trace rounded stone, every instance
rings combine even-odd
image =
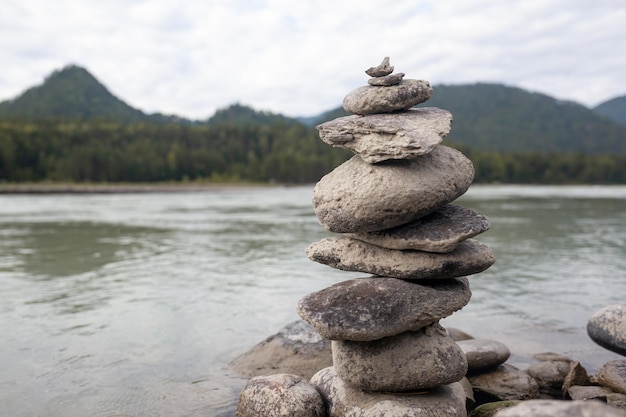
[[[427,215],[449,203],[464,194],[471,184],[474,174],[473,164],[462,153],[454,149],[440,145],[428,154],[407,160],[391,160],[376,164],[368,164],[356,155],[323,177],[315,186],[313,196],[314,211],[321,224],[330,231],[340,233],[367,232],[388,229],[411,222]]]
[[[428,285],[421,285],[414,281],[408,281],[392,278],[370,277],[344,281],[305,296],[298,303],[298,314],[318,331],[323,337],[334,340],[372,341],[410,331],[415,331],[451,314],[464,306],[470,301],[471,295],[467,278],[460,278],[428,282]]]
[[[337,373],[346,385],[367,391],[375,391],[396,392],[429,389],[439,385],[449,384],[461,380],[467,372],[467,362],[464,353],[437,323],[414,332],[406,332],[393,336],[373,341],[363,342],[336,340],[332,342],[333,364]]]
[[[406,110],[420,103],[427,101],[433,95],[433,90],[428,81],[409,79],[404,79],[397,84],[389,86],[362,86],[348,93],[343,101],[343,107],[347,112],[362,115],[380,113],[387,113],[402,110]]]
[[[608,306],[598,311],[590,318],[587,324],[587,332],[591,339],[601,346],[612,351],[622,355],[626,355],[626,304],[617,304]]]
[[[476,375],[468,376],[470,382],[474,388],[475,394],[477,398],[488,398],[488,401],[517,400],[526,400],[538,398],[539,394],[539,388],[537,382],[525,372],[507,364],[503,364],[494,370]]]
[[[545,361],[532,364],[527,368],[527,373],[536,380],[539,386],[540,390],[551,389],[557,389],[559,393],[563,385],[564,381],[570,370],[570,363],[559,361]]]
[[[320,371],[313,376],[310,382],[317,387],[327,404],[329,416],[360,417],[402,416],[409,417],[466,417],[466,397],[464,389],[460,383],[439,386],[428,391],[397,393],[367,392],[347,386],[338,376],[332,366]]]
[[[626,411],[604,404],[599,401],[573,401],[551,400],[533,400],[521,402],[513,406],[500,411],[496,415],[496,417],[593,417],[626,417]]]
[[[626,360],[614,360],[606,363],[602,366],[596,375],[597,382],[601,385],[617,393],[626,394]]]
[[[449,253],[436,253],[408,250],[403,251],[384,248],[354,239],[343,237],[330,237],[311,244],[306,250],[306,254],[312,260],[342,270],[369,273],[380,276],[413,280],[436,279],[445,279],[475,274],[485,270],[495,263],[495,257],[490,247],[471,238],[460,243],[455,250]]]
[[[474,373],[496,368],[508,360],[510,355],[510,351],[507,346],[502,343],[496,341],[484,339],[469,339],[456,342],[464,353],[468,363],[468,372]]]
[[[294,417],[326,417],[325,405],[322,398],[316,388],[299,376],[287,374],[274,374],[276,375],[262,376],[252,378],[243,389],[240,395],[235,417],[256,417],[260,416],[269,417],[289,416]]]
[[[365,233],[357,233],[347,234],[347,236],[385,248],[403,250],[416,250],[439,253],[447,253],[453,251],[458,245],[462,241],[488,231],[490,224],[487,217],[473,210],[455,205],[449,204],[422,218],[408,224],[391,229]]]

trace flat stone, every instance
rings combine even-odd
[[[370,78],[367,83],[372,86],[390,86],[399,84],[403,78],[405,74],[403,73],[398,73],[394,74],[390,74],[385,76]]]
[[[359,155],[365,162],[376,163],[391,159],[409,159],[429,153],[436,147],[449,132],[452,116],[448,111],[433,107],[413,109],[401,113],[375,114],[363,116],[354,115],[337,118],[316,126],[319,132],[321,140],[332,146],[348,149]]]
[[[385,57],[382,62],[382,63],[375,67],[372,67],[365,71],[368,76],[375,77],[382,77],[388,75],[392,73],[394,69],[394,67],[390,65],[390,61],[389,57]]]
[[[590,318],[587,324],[587,332],[591,339],[601,346],[612,351],[622,355],[626,355],[626,304],[617,304],[608,306],[598,311]]]
[[[323,177],[315,186],[313,196],[313,206],[315,214],[322,225],[330,231],[340,233],[367,232],[388,229],[411,222],[427,215],[458,198],[466,192],[473,180],[474,172],[472,163],[460,151],[441,145],[428,154],[408,160],[391,160],[376,164],[369,164],[356,155]]]
[[[302,320],[297,320],[287,325],[276,333],[256,345],[251,349],[233,360],[230,364],[231,368],[246,377],[251,377],[283,373],[301,376],[307,380],[319,370],[332,365],[332,354],[329,340],[322,338],[316,330],[306,322]]]
[[[585,400],[596,399],[600,400],[605,401],[607,396],[613,393],[612,391],[606,388],[599,386],[581,386],[575,385],[568,388],[568,394],[572,400]]]
[[[286,374],[277,374],[268,376],[260,376],[251,379],[244,388],[240,395],[235,417],[256,417],[260,416],[269,417],[289,416],[294,417],[326,417],[325,405],[321,396],[315,387],[299,376]]]
[[[333,340],[371,341],[410,331],[415,331],[451,314],[460,309],[469,302],[471,295],[467,278],[434,281],[424,285],[414,282],[391,278],[369,277],[344,281],[305,296],[298,303],[298,314],[318,331],[323,337]]]
[[[540,361],[558,361],[569,362],[567,363],[573,362],[572,359],[566,356],[553,352],[543,352],[541,353],[533,354],[532,357]]]
[[[381,113],[388,113],[401,110],[406,110],[420,103],[427,101],[433,95],[433,90],[428,81],[409,79],[404,79],[398,84],[390,86],[373,86],[369,85],[360,87],[347,94],[343,101],[343,107],[347,112],[361,115]]]
[[[615,360],[605,363],[600,369],[596,375],[596,379],[599,384],[610,389],[615,392],[619,393],[626,394],[626,359],[624,360]]]
[[[498,412],[495,417],[597,417],[626,417],[626,412],[598,401],[572,401],[550,400],[532,400],[530,401],[523,401],[516,405]]]
[[[504,364],[492,371],[467,377],[474,388],[477,401],[479,397],[488,398],[488,401],[517,400],[526,400],[538,398],[539,393],[539,388],[537,382],[525,372],[518,369],[511,365]]]
[[[448,253],[455,249],[460,242],[489,230],[490,224],[487,217],[470,209],[451,204],[449,204],[436,211],[411,223],[394,228],[375,232],[346,234],[347,236],[389,249],[407,250],[408,249],[439,253]]]
[[[467,363],[464,353],[437,323],[413,332],[407,332],[373,341],[350,341],[336,340],[332,341],[333,364],[337,373],[346,385],[367,391],[375,391],[396,392],[422,390],[459,381],[464,377],[467,371]]]
[[[389,393],[367,392],[347,386],[336,373],[333,366],[320,371],[313,376],[310,382],[317,387],[327,404],[329,416],[336,417],[374,417],[393,416],[416,417],[467,417],[465,405],[466,397],[462,386],[458,383],[440,386],[426,392]]]
[[[309,245],[306,250],[306,255],[312,260],[341,270],[363,272],[385,277],[390,277],[415,280],[428,279],[445,279],[475,274],[485,270],[495,263],[495,257],[490,247],[471,238],[460,243],[455,250],[449,253],[435,253],[420,251],[387,249],[354,239],[345,237],[329,237]]]
[[[502,343],[493,340],[481,339],[469,339],[456,342],[464,353],[468,363],[468,373],[474,373],[496,368],[508,360],[510,355],[510,351],[507,346]]]

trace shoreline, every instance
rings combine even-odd
[[[122,194],[127,193],[175,193],[196,192],[235,189],[251,189],[284,186],[279,184],[251,183],[245,183],[240,183],[0,183],[0,195],[7,194],[113,194],[118,193]]]

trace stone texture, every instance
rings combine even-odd
[[[377,67],[372,67],[365,71],[368,76],[375,77],[382,77],[388,75],[392,73],[394,69],[394,67],[390,65],[390,61],[389,57],[385,57],[381,63]]]
[[[465,393],[461,385],[457,383],[438,387],[427,392],[401,393],[373,393],[351,388],[343,383],[336,373],[333,366],[320,371],[313,376],[310,383],[317,387],[326,402],[330,417],[378,417],[389,416],[418,417],[466,417]]]
[[[346,385],[367,391],[376,391],[397,392],[429,389],[439,385],[445,385],[461,380],[467,372],[467,363],[464,353],[437,323],[414,332],[407,332],[377,340],[364,342],[336,340],[332,342],[333,364],[336,372]]]
[[[393,160],[373,165],[367,163],[356,155],[323,177],[314,188],[313,201],[314,211],[321,224],[330,231],[340,233],[363,232],[382,230],[405,224],[425,216],[449,203],[464,194],[473,180],[474,172],[472,163],[460,152],[448,147],[440,145],[428,154],[408,160]]]
[[[375,77],[368,80],[368,84],[372,86],[390,86],[399,84],[403,78],[405,74],[403,73],[397,73],[395,74],[390,74],[385,76],[379,77]]]
[[[321,140],[332,146],[348,149],[359,155],[365,162],[376,163],[391,159],[409,159],[429,153],[436,147],[449,132],[452,116],[448,111],[433,107],[426,107],[399,113],[381,114],[375,114],[364,116],[346,116],[335,119],[316,126],[319,132]]]
[[[599,386],[583,386],[575,385],[568,388],[568,394],[572,400],[583,400],[598,399],[606,402],[606,397],[614,392],[606,388]]]
[[[236,412],[235,417],[256,417],[260,416],[269,417],[289,416],[294,417],[326,417],[326,411],[323,399],[316,388],[298,376],[286,374],[277,374],[268,376],[260,376],[251,379],[241,392]]]
[[[428,81],[409,79],[404,79],[398,84],[390,86],[365,86],[357,88],[346,95],[343,101],[343,107],[347,112],[362,115],[380,113],[387,113],[402,110],[406,110],[429,99],[433,95],[433,90]]]
[[[615,360],[605,363],[600,369],[596,375],[596,379],[599,384],[610,389],[615,392],[619,393],[626,394],[626,359],[624,360]]]
[[[598,401],[571,401],[549,400],[533,400],[521,402],[513,407],[507,408],[496,413],[495,417],[626,417],[626,412],[602,403]]]
[[[534,378],[538,385],[541,393],[552,396],[557,398],[562,396],[562,389],[564,381],[570,370],[570,363],[562,361],[545,361],[532,364],[526,370],[529,375]]]
[[[510,401],[503,401],[491,402],[483,404],[475,408],[471,413],[469,417],[492,417],[500,410],[511,407],[519,403],[521,401],[514,400]]]
[[[332,340],[343,340],[366,341],[379,339],[408,331],[415,331],[459,310],[469,302],[471,295],[467,278],[461,278],[428,282],[428,285],[392,278],[369,277],[344,281],[305,296],[298,303],[298,314],[318,331],[322,336]]]
[[[612,351],[622,355],[626,355],[626,304],[618,304],[606,307],[595,313],[590,319],[587,324],[587,332],[591,339],[601,346]]]
[[[480,397],[498,401],[507,400],[526,400],[538,398],[539,392],[538,385],[536,381],[526,373],[508,364],[504,364],[492,371],[467,377],[474,388],[477,399]]]
[[[505,362],[510,357],[510,352],[507,346],[499,342],[485,339],[471,339],[467,340],[457,341],[458,345],[464,353],[467,360],[469,373],[474,373],[496,368]]]
[[[581,363],[577,361],[569,364],[569,369],[568,373],[565,377],[561,389],[562,397],[567,399],[568,392],[570,387],[574,386],[578,386],[589,385],[590,381],[586,369],[580,364]]]
[[[293,374],[303,377],[308,380],[315,373],[319,370],[332,365],[332,355],[329,340],[322,338],[316,330],[303,320],[297,320],[287,325],[278,332],[256,345],[250,350],[234,359],[230,364],[233,369],[244,376],[249,377],[282,373]]]
[[[411,223],[394,228],[375,232],[346,234],[347,236],[389,249],[408,250],[416,250],[439,253],[447,253],[453,251],[458,245],[462,241],[487,231],[491,225],[487,217],[470,209],[451,204],[449,204],[436,211]]]
[[[471,238],[460,243],[455,250],[449,253],[435,253],[420,251],[387,249],[354,239],[345,237],[329,237],[311,244],[306,250],[307,257],[312,260],[341,270],[363,272],[385,277],[390,277],[413,280],[434,279],[445,279],[475,274],[483,271],[490,267],[495,261],[495,257],[490,247]]]
[[[446,327],[446,330],[449,336],[456,342],[464,340],[469,340],[475,338],[473,336],[457,328],[450,327]]]

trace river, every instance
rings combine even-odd
[[[312,186],[256,188],[239,187],[183,193],[0,195],[0,359],[0,401],[4,414],[16,417],[88,416],[103,417],[120,414],[135,416],[232,416],[236,397],[245,380],[227,370],[228,362],[296,318],[295,305],[303,295],[340,281],[365,274],[343,272],[309,261],[303,253],[308,244],[329,235],[317,222],[311,207]],[[618,357],[591,342],[584,331],[589,316],[606,305],[625,302],[626,288],[626,186],[586,186],[550,187],[474,185],[457,203],[489,216],[492,229],[476,238],[493,247],[497,263],[487,271],[469,278],[473,295],[469,305],[442,322],[475,335],[507,343],[518,363],[534,353],[549,351],[562,353],[581,361],[591,373],[607,361]]]

